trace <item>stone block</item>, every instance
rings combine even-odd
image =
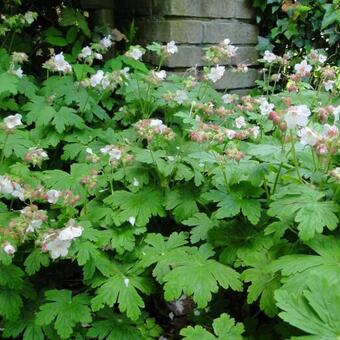
[[[250,70],[246,73],[233,72],[232,70],[226,70],[225,74],[221,80],[215,83],[215,88],[220,90],[225,89],[236,89],[249,88],[254,87],[255,83],[255,80],[259,79],[259,71],[256,69],[248,69]]]
[[[225,38],[229,38],[233,44],[256,44],[258,35],[258,30],[257,26],[250,24],[242,22],[236,21],[214,20],[210,21],[204,22],[203,35],[203,43],[217,43],[224,40]]]
[[[153,8],[153,4],[152,0],[128,0],[120,1],[116,0],[116,4],[115,8],[116,12],[120,15],[135,16],[151,16],[152,14]]]
[[[203,59],[205,52],[203,47],[192,45],[178,45],[178,53],[171,56],[169,58],[164,64],[164,66],[171,68],[191,67],[198,66],[204,66],[207,64]],[[256,51],[255,46],[239,46],[237,55],[228,62],[219,64],[224,65],[229,64],[234,65],[240,64],[255,65],[257,62],[258,56]],[[151,55],[153,56],[146,59],[153,64],[158,65],[159,63],[157,56]]]
[[[87,9],[113,9],[114,7],[114,0],[81,0],[81,4],[82,8]]]
[[[159,0],[154,0],[154,13],[159,15],[180,16],[192,17],[213,18],[236,18],[249,19],[253,17],[253,13],[248,0],[232,0],[230,1],[224,0]]]
[[[137,27],[139,28],[138,35],[139,39],[146,42],[154,41],[161,42],[168,42],[174,39],[178,43],[189,43],[194,44],[201,43],[203,38],[203,21],[197,20],[148,20],[144,21],[137,21]]]

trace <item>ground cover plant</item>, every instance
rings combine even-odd
[[[0,141],[0,325],[2,338],[23,339],[270,339],[277,338],[340,339],[340,243],[338,226],[339,200],[339,69],[329,62],[324,50],[311,50],[302,58],[293,53],[278,56],[267,50],[260,61],[264,75],[252,97],[216,92],[212,87],[226,72],[221,60],[233,58],[238,50],[228,39],[206,50],[206,58],[211,66],[183,77],[167,74],[161,63],[177,51],[176,43],[129,46],[125,52],[112,58],[108,56],[112,48],[126,38],[116,30],[90,32],[83,12],[71,7],[58,8],[53,28],[36,25],[39,14],[32,10],[19,14],[13,11],[21,1],[7,3],[7,14],[0,20],[0,102],[1,118]],[[144,53],[156,53],[160,60],[159,68],[148,67],[141,61]],[[32,36],[42,38],[31,45],[26,38],[19,44],[22,31],[32,30]],[[247,72],[247,66],[239,65],[234,72]]]

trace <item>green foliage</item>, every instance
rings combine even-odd
[[[173,42],[166,45],[156,42],[144,48],[128,42],[129,50],[119,55],[120,41],[126,38],[117,31],[103,27],[90,30],[86,13],[74,6],[76,2],[6,0],[0,3],[0,278],[0,338],[35,340],[52,339],[99,340],[183,338],[188,339],[285,339],[306,334],[314,339],[337,339],[339,332],[340,245],[338,224],[339,186],[339,97],[339,69],[328,61],[324,51],[313,51],[302,58],[311,71],[299,74],[303,64],[296,53],[283,58],[266,54],[264,78],[251,96],[223,95],[213,89],[214,78],[224,69],[212,66],[224,64],[233,47],[226,41],[205,50],[211,66],[203,68],[200,78],[165,74],[161,64],[177,50]],[[278,15],[278,26],[271,31],[272,37],[290,45],[312,47],[311,41],[322,48],[329,38],[330,52],[334,50],[338,3],[302,1],[294,3],[256,0],[254,5]],[[159,57],[160,67],[144,64],[141,55],[147,51]],[[128,38],[134,39],[136,28],[132,23]],[[282,6],[293,6],[285,15],[279,11]],[[323,33],[322,40],[314,39],[316,29]],[[282,76],[279,83],[272,77],[274,72]],[[230,72],[238,71],[234,66],[224,65]],[[110,59],[113,44],[116,56]]]

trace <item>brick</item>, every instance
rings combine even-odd
[[[154,13],[173,16],[186,16],[193,17],[216,18],[238,18],[249,19],[253,17],[253,11],[252,11],[248,0],[183,0],[154,0]]]
[[[249,69],[248,73],[244,73],[234,72],[230,70],[226,70],[226,71],[222,79],[215,84],[215,88],[218,89],[237,89],[254,87],[255,83],[255,82],[259,77],[259,71],[255,69]]]
[[[234,21],[212,20],[214,21],[204,22],[203,43],[217,43],[224,40],[225,38],[229,38],[233,44],[256,44],[258,35],[258,30],[257,26],[251,24],[240,22]]]
[[[200,66],[204,66],[207,64],[203,59],[205,51],[202,47],[191,45],[179,45],[177,54],[171,56],[164,64],[164,66],[171,68],[189,67]],[[234,65],[242,63],[249,65],[256,65],[258,57],[257,52],[254,46],[239,46],[238,52],[236,56],[229,62],[225,63],[220,63],[221,65],[230,64]],[[157,57],[153,55],[153,56],[147,60],[157,66],[159,62]]]
[[[174,40],[178,43],[201,43],[203,38],[203,22],[198,20],[162,20],[156,21],[149,20],[145,21],[138,21],[137,26],[139,29],[139,38],[143,41],[148,42],[153,41],[164,42],[168,42]]]

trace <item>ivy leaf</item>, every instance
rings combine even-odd
[[[278,290],[275,294],[275,298],[277,302],[277,306],[284,311],[278,314],[283,320],[307,333],[318,336],[318,339],[337,339],[340,333],[340,292],[338,284],[330,284],[326,277],[315,275],[312,279],[308,281],[306,288],[299,294],[283,289]]]
[[[211,219],[204,213],[197,213],[190,218],[184,221],[182,221],[182,224],[189,226],[193,226],[195,228],[192,228],[190,232],[191,236],[190,239],[192,243],[196,243],[202,240],[207,240],[208,236],[208,232],[218,224],[217,221]]]
[[[134,193],[126,191],[117,191],[103,201],[113,208],[118,210],[118,219],[119,225],[129,220],[130,217],[134,217],[136,220],[136,225],[141,227],[146,225],[149,221],[152,216],[160,216],[164,217],[165,214],[162,203],[163,203],[163,197],[161,192],[151,187],[141,189],[138,193]]]
[[[208,245],[202,245],[199,249],[195,248],[191,248],[190,251],[183,264],[174,268],[174,269],[164,276],[165,285],[164,287],[166,300],[170,301],[178,299],[183,294],[189,296],[193,295],[193,299],[197,304],[198,308],[205,308],[212,297],[211,293],[216,293],[219,285],[226,289],[230,287],[234,290],[240,291],[242,289],[242,285],[239,279],[239,275],[235,270],[216,261],[210,258],[214,253]]]
[[[286,220],[293,219],[298,223],[299,237],[304,241],[312,239],[315,235],[323,232],[323,228],[326,227],[330,230],[334,230],[337,226],[338,222],[338,218],[334,213],[338,211],[338,207],[333,201],[320,201],[326,194],[303,185],[298,185],[292,184],[281,189],[281,191],[273,196],[273,200],[268,211],[268,215],[277,217],[281,220]]]
[[[52,122],[52,123],[55,127],[58,133],[63,133],[61,132],[65,131],[66,127],[74,127],[81,128],[84,126],[84,122],[82,118],[75,114],[76,110],[64,106],[57,112]]]
[[[53,322],[58,335],[63,339],[69,339],[73,332],[73,328],[79,323],[91,323],[92,320],[91,313],[89,306],[89,297],[84,294],[80,294],[72,298],[72,292],[68,290],[50,290],[45,293],[45,297],[48,302],[40,306],[40,310],[37,314],[37,324],[41,326],[50,324]]]
[[[225,313],[223,313],[219,318],[214,320],[213,325],[213,329],[216,336],[215,336],[206,330],[201,326],[197,326],[193,327],[189,326],[181,330],[180,334],[185,338],[182,339],[189,340],[212,340],[216,339],[221,340],[241,340],[243,339],[242,335],[245,331],[242,323],[236,323],[235,320]]]
[[[106,280],[96,291],[96,295],[91,302],[93,311],[97,311],[101,309],[106,305],[111,307],[117,303],[118,303],[119,309],[122,313],[126,312],[128,317],[132,320],[137,320],[141,313],[141,308],[145,308],[144,302],[137,290],[141,291],[143,293],[149,294],[150,290],[145,281],[145,279],[137,276],[133,276],[125,277],[123,274],[119,273]]]
[[[187,239],[187,235],[184,233],[172,233],[167,239],[160,234],[148,234],[144,241],[147,245],[142,249],[141,264],[144,267],[148,267],[156,263],[156,265],[153,271],[153,274],[160,283],[162,283],[164,275],[170,271],[170,267],[183,262],[187,255],[186,250],[189,248],[185,246],[188,242]]]

